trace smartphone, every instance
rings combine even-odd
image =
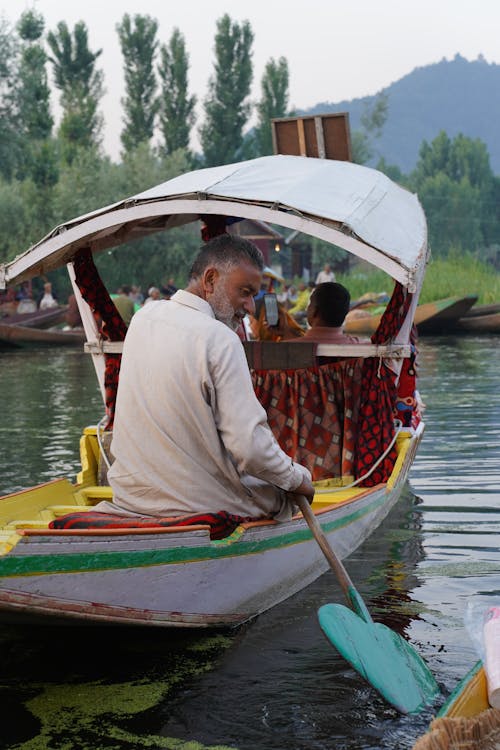
[[[278,325],[279,321],[279,311],[277,299],[276,294],[272,293],[266,293],[264,296],[265,318],[269,326],[273,327]]]

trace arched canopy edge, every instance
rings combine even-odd
[[[128,241],[196,221],[202,214],[218,214],[263,221],[279,225],[320,239],[338,246],[358,257],[383,270],[410,290],[414,292],[418,268],[425,261],[426,247],[421,250],[420,264],[415,268],[409,268],[386,253],[370,245],[350,231],[349,227],[320,217],[303,215],[285,206],[270,205],[226,199],[197,198],[172,198],[167,200],[130,202],[112,205],[108,211],[90,214],[81,222],[59,227],[52,234],[0,269],[0,283],[9,284],[46,273],[66,264],[80,247],[90,246],[93,252],[118,246]]]

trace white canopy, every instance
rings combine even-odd
[[[352,163],[296,156],[275,155],[239,163],[199,170],[182,175],[125,200],[77,218],[57,227],[48,236],[11,262],[0,267],[0,286],[47,272],[68,262],[79,248],[89,245],[94,252],[119,245],[136,238],[194,221],[204,215],[215,214],[266,221],[328,241],[379,267],[413,291],[419,287],[427,256],[427,237],[425,217],[417,197],[394,183],[378,171]]]

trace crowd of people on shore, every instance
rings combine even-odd
[[[319,271],[314,280],[283,281],[279,283],[265,275],[260,292],[255,296],[256,303],[266,292],[275,292],[277,301],[282,309],[303,329],[309,328],[308,312],[311,296],[318,285],[335,282],[335,275],[328,263]],[[141,286],[124,284],[120,286],[111,294],[111,298],[127,326],[129,325],[134,314],[145,305],[153,301],[170,299],[178,289],[174,277],[170,277],[165,282],[158,284],[151,282],[144,293]],[[25,283],[14,292],[18,312],[33,312],[37,310],[46,310],[61,305],[50,281],[45,281],[42,294],[36,298],[29,283]],[[80,328],[82,324],[75,297],[72,293],[68,298],[68,308],[65,316],[66,328]]]

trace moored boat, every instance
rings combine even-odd
[[[15,284],[44,268],[45,272],[67,264],[102,393],[110,416],[116,381],[109,382],[110,372],[118,372],[123,329],[109,339],[100,327],[109,299],[93,263],[93,253],[125,243],[128,239],[192,222],[202,222],[205,236],[228,231],[238,218],[260,219],[328,241],[387,271],[395,280],[395,290],[372,344],[324,345],[311,352],[305,344],[267,344],[249,341],[246,347],[257,393],[268,410],[269,421],[281,446],[298,461],[304,460],[304,445],[314,431],[316,497],[313,507],[329,540],[341,558],[348,556],[376,528],[400,496],[424,429],[416,400],[411,332],[427,258],[426,220],[417,198],[374,170],[348,163],[294,156],[275,156],[188,173],[129,199],[69,222],[0,270],[0,281]],[[0,612],[4,618],[72,620],[184,627],[229,626],[246,621],[308,585],[326,570],[327,564],[301,514],[285,523],[263,520],[239,523],[225,535],[214,534],[213,519],[181,517],[103,527],[92,510],[97,501],[113,498],[105,477],[106,443],[100,427],[85,428],[80,445],[82,466],[75,485],[63,478],[0,499]],[[296,391],[289,394],[295,430],[287,435],[280,431],[284,416],[276,411],[275,389],[281,396],[295,377],[308,391],[327,395],[327,424],[321,423],[325,403],[314,404],[305,415]],[[341,358],[341,362],[318,365],[315,356]],[[58,527],[58,520],[71,516],[78,525]]]
[[[86,338],[83,329],[41,328],[10,324],[0,322],[0,346],[10,346],[49,345],[56,345],[69,346],[82,345]]]
[[[492,313],[482,314],[471,316],[466,316],[459,319],[458,325],[461,330],[478,334],[500,333],[500,312],[494,312]]]
[[[421,304],[416,309],[414,321],[420,335],[435,334],[444,334],[458,329],[464,316],[477,300],[477,296],[471,295],[464,297],[453,297]],[[382,316],[382,312],[371,312],[362,308],[353,310],[347,317],[344,328],[347,333],[357,335],[371,335],[376,331]]]
[[[13,312],[0,318],[1,323],[7,325],[23,326],[29,328],[38,328],[43,329],[51,327],[63,322],[68,306],[64,305],[31,312]]]
[[[465,313],[464,318],[469,318],[478,317],[500,313],[500,303],[492,303],[490,304],[474,305]]]

